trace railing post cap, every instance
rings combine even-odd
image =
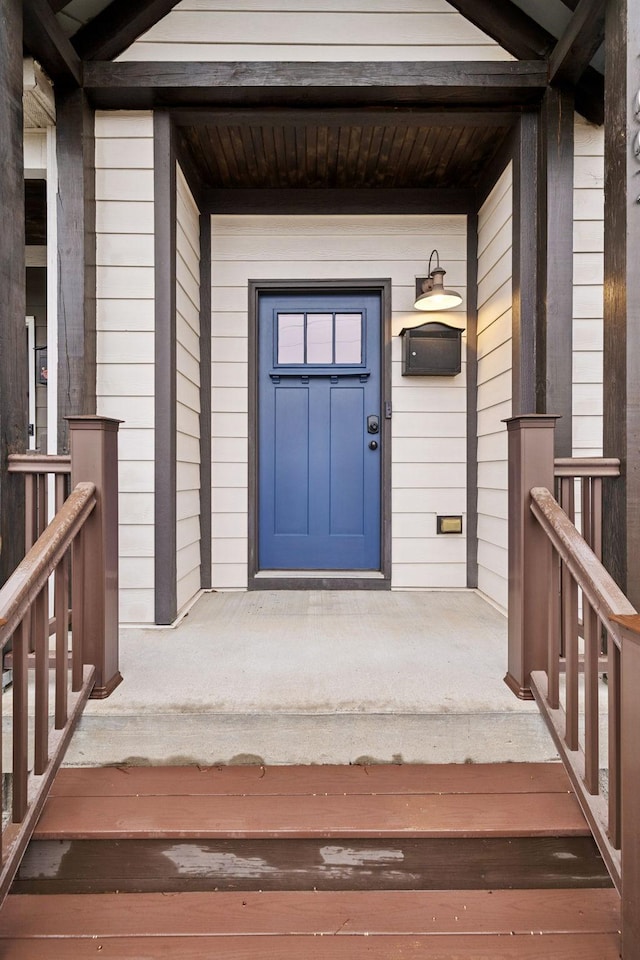
[[[557,420],[561,419],[562,415],[546,414],[523,414],[501,420],[506,424],[508,431],[513,431],[525,427],[543,428],[554,426]]]
[[[70,429],[83,430],[91,430],[100,429],[106,431],[117,431],[121,423],[126,422],[119,419],[97,415],[70,415],[63,418],[69,423]]]

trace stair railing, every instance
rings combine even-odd
[[[0,591],[0,650],[12,644],[12,685],[2,692],[3,711],[12,724],[11,763],[0,755],[0,773],[9,766],[11,786],[11,810],[3,813],[0,903],[6,895],[88,697],[107,697],[122,679],[118,670],[117,483],[117,421],[99,417],[70,418],[72,491]],[[52,646],[48,594],[53,577],[54,641]]]
[[[510,474],[509,509],[510,584],[509,595],[509,665],[506,681],[518,696],[536,699],[601,853],[622,899],[623,960],[640,960],[640,752],[636,744],[640,733],[640,617],[598,558],[600,537],[595,500],[583,507],[583,520],[591,545],[554,497],[554,416],[521,416],[508,421]],[[595,477],[616,476],[620,468],[614,460],[591,466]],[[566,486],[577,476],[585,476],[564,462]]]

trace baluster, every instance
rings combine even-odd
[[[590,477],[583,477],[580,482],[581,494],[582,530],[582,536],[593,550],[593,502],[592,495],[593,491]]]
[[[560,560],[556,551],[552,549],[551,574],[551,594],[549,600],[548,653],[548,662],[547,666],[548,682],[547,699],[550,709],[559,709],[559,668],[561,637],[561,631]]]
[[[32,621],[35,634],[35,719],[34,742],[34,771],[36,775],[41,775],[46,769],[48,761],[48,717],[49,695],[49,638],[48,615],[48,592],[45,586],[34,602]]]
[[[31,613],[29,610],[13,635],[13,805],[12,819],[14,823],[21,823],[27,811],[28,791],[27,785],[28,773],[28,651]]]
[[[55,655],[56,663],[55,688],[55,729],[61,729],[65,726],[68,715],[68,641],[69,619],[69,553],[67,551],[55,571],[54,602],[56,630],[56,651]]]
[[[595,795],[599,793],[599,674],[598,669],[600,624],[597,615],[583,594],[583,614],[585,651],[584,658],[585,714],[585,785],[590,794]]]
[[[594,477],[592,480],[592,495],[591,499],[592,511],[592,541],[591,546],[593,551],[600,561],[602,558],[602,477]]]
[[[577,750],[579,745],[578,728],[578,681],[579,677],[578,638],[578,595],[577,584],[563,563],[563,580],[562,607],[563,635],[565,647],[566,667],[566,718],[565,741],[569,750]]]
[[[85,567],[84,563],[85,543],[84,531],[81,530],[72,545],[72,639],[72,691],[76,692],[81,689],[83,681],[83,639],[84,625]]]
[[[607,672],[608,688],[608,782],[609,804],[609,837],[613,846],[618,850],[621,845],[621,779],[620,758],[621,754],[620,701],[620,650],[611,636],[607,632],[608,660]]]

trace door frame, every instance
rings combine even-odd
[[[249,450],[248,477],[248,590],[285,589],[390,589],[391,583],[391,279],[248,280],[248,364],[249,368],[248,389],[248,428]],[[382,449],[380,502],[381,506],[381,561],[380,576],[354,572],[354,576],[294,576],[270,577],[258,576],[259,487],[258,468],[258,383],[259,371],[258,328],[259,298],[262,293],[300,293],[301,291],[327,294],[332,292],[373,293],[380,296],[380,345],[381,439]]]

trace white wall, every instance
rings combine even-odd
[[[154,296],[153,123],[151,113],[106,113],[96,112],[97,315],[97,413],[124,420],[119,435],[120,527],[120,619],[124,622],[154,622]]]
[[[604,158],[604,130],[576,116],[575,129],[574,194],[574,267],[573,330],[574,346],[573,363],[573,456],[598,456],[602,454],[602,433],[603,375],[602,358],[603,340]]]
[[[179,611],[200,590],[200,318],[200,275],[199,212],[179,165],[177,170],[176,289],[176,388],[177,454],[176,477],[177,517],[176,531],[177,545],[177,606]]]
[[[506,611],[508,590],[507,492],[508,479],[506,426],[501,420],[511,416],[512,404],[512,167],[510,163],[479,212],[478,235],[478,336],[477,343],[478,365],[477,409],[478,425],[478,588]]]
[[[464,536],[436,536],[436,513],[466,514],[466,371],[454,378],[402,378],[401,373],[401,344],[397,335],[401,327],[425,320],[412,310],[415,276],[425,274],[428,254],[436,245],[447,272],[446,283],[466,293],[466,225],[464,216],[301,216],[297,217],[213,216],[212,221],[212,467],[213,587],[244,589],[247,584],[248,371],[247,364],[247,284],[249,279],[392,278],[393,335],[393,365],[392,584],[398,588],[466,585],[466,546]],[[433,316],[464,327],[464,301],[460,312]]]
[[[388,61],[513,60],[511,56],[443,0],[314,0],[313,4],[305,0],[183,0],[172,11],[121,55],[120,60],[199,61]]]

